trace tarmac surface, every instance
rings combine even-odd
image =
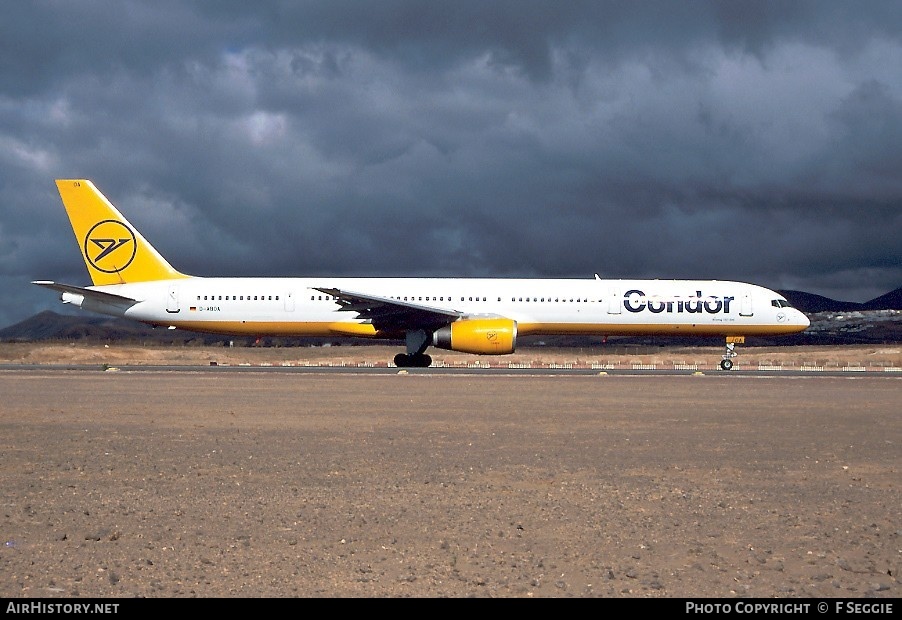
[[[900,470],[902,466],[902,377],[855,373],[845,376],[704,373],[676,376],[408,373],[319,373],[62,370],[0,370],[0,482],[4,488],[0,528],[0,597],[555,597],[898,598],[902,553]]]

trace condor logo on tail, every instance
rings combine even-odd
[[[85,237],[84,246],[85,257],[94,268],[105,273],[116,273],[125,269],[135,258],[137,247],[134,234],[128,226],[116,220],[105,220],[94,225]]]

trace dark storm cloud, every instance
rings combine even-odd
[[[87,278],[52,181],[59,177],[90,177],[178,269],[201,275],[398,275],[684,277],[739,279],[864,302],[902,283],[902,74],[902,5],[891,2],[412,2],[152,2],[122,1],[12,3],[0,24],[0,281],[7,292],[0,307],[0,326],[55,305],[53,297],[27,283],[42,277],[83,284]]]

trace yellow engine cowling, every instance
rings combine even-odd
[[[478,354],[509,354],[514,352],[516,346],[517,328],[516,321],[500,318],[490,319],[464,319],[455,322],[434,332],[432,345],[436,347],[460,352]]]

